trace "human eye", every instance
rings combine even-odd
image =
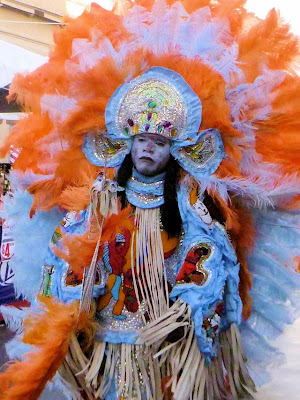
[[[157,141],[156,144],[160,147],[164,147],[165,145],[165,143],[160,141]]]

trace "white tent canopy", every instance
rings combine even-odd
[[[15,73],[20,72],[30,72],[46,62],[49,58],[29,51],[13,44],[0,40],[0,51],[1,55],[0,64],[0,88],[1,88],[9,84],[12,80]]]

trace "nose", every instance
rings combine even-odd
[[[147,140],[147,142],[146,142],[144,147],[144,151],[151,153],[153,153],[154,149],[154,144],[151,140]]]

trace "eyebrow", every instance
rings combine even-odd
[[[160,142],[165,144],[170,143],[170,140],[167,138],[163,136],[159,135],[156,136],[159,136],[152,140],[156,141],[160,141]],[[136,135],[135,138],[150,138],[152,134],[150,133],[143,133]],[[155,135],[154,133],[153,135]],[[153,139],[153,136],[152,137]]]
[[[161,137],[157,137],[157,138],[153,140],[158,141],[159,141],[165,144],[169,143],[169,139],[163,136],[159,136]]]

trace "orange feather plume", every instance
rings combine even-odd
[[[288,75],[284,81],[273,93],[273,101],[272,105],[273,109],[269,119],[262,121],[258,121],[256,125],[258,129],[256,134],[257,138],[256,147],[257,151],[262,155],[265,161],[274,163],[281,166],[286,174],[298,173],[300,177],[300,164],[299,160],[300,148],[300,100],[299,96],[300,88],[300,78],[295,76]]]
[[[91,222],[90,230],[82,235],[73,235],[67,236],[62,233],[63,241],[60,247],[53,246],[52,251],[59,257],[65,260],[70,266],[73,272],[78,279],[82,279],[85,268],[90,266],[95,250],[98,239],[98,233],[99,231],[97,222],[94,218]],[[103,253],[103,246],[106,242],[110,242],[115,239],[117,233],[122,233],[124,229],[133,230],[133,221],[130,217],[132,213],[132,208],[129,206],[122,210],[117,214],[113,214],[106,218],[103,225],[100,243],[100,249],[98,255],[98,259],[102,257]]]
[[[289,70],[291,62],[299,55],[299,40],[290,31],[289,24],[284,24],[274,9],[269,12],[265,20],[260,20],[254,16],[246,18],[243,29],[238,37],[239,51],[239,60],[241,63],[241,67],[246,75],[248,82],[252,82],[260,73],[263,68],[267,67],[271,69],[278,69]]]
[[[111,54],[101,58],[87,71],[80,69],[79,53],[71,57],[74,40],[84,44],[91,39],[91,34],[96,35],[99,48],[104,44],[103,40],[109,39],[113,48],[117,51],[132,39],[123,23],[122,16],[107,11],[93,3],[90,11],[85,11],[77,20],[67,19],[65,28],[55,32],[55,47],[50,56],[50,61],[34,72],[23,77],[19,74],[11,85],[11,97],[19,96],[18,100],[27,108],[40,113],[39,101],[42,95],[55,93],[77,99],[78,108],[69,113],[68,117],[57,126],[59,137],[70,144],[70,152],[61,149],[54,157],[42,145],[41,139],[51,132],[51,126],[44,127],[48,114],[31,117],[17,126],[6,142],[1,154],[8,151],[11,144],[23,149],[14,167],[23,171],[28,168],[35,172],[48,174],[54,172],[54,178],[30,188],[35,197],[33,209],[50,209],[54,204],[66,208],[69,197],[67,193],[74,193],[75,189],[73,183],[69,189],[69,182],[64,172],[56,170],[56,165],[61,165],[61,169],[73,172],[75,182],[78,178],[78,169],[73,161],[84,157],[81,149],[84,133],[91,130],[105,131],[104,112],[107,103],[114,90],[130,76],[134,78],[152,66],[158,65],[175,70],[182,75],[201,99],[203,110],[201,129],[216,127],[221,133],[227,157],[221,164],[217,172],[218,177],[241,177],[239,168],[242,148],[236,144],[236,139],[241,137],[242,133],[233,128],[228,104],[225,93],[225,82],[221,75],[197,58],[189,59],[179,55],[171,49],[168,55],[154,55],[137,46],[133,51],[129,51],[121,69]],[[274,10],[265,21],[260,20],[244,9],[245,0],[218,1],[200,0],[182,2],[187,12],[191,13],[202,7],[210,7],[213,19],[221,21],[226,17],[230,25],[232,36],[239,45],[239,64],[248,82],[252,82],[260,73],[263,63],[271,69],[279,68],[287,69],[298,54],[298,41],[289,31],[288,25],[284,25]],[[277,88],[276,95],[269,99],[275,111],[267,120],[258,122],[257,141],[257,150],[263,155],[265,160],[283,165],[288,173],[295,172],[295,153],[291,154],[286,149],[294,139],[299,119],[295,94],[298,89],[292,90],[293,77]],[[83,196],[83,200],[78,202],[78,206],[86,203],[87,191],[83,189],[91,183],[90,175],[84,167],[87,179],[84,184],[78,185],[78,198]],[[150,11],[155,3],[143,1],[134,2]],[[284,107],[279,105],[284,98],[290,105],[289,112],[285,113]],[[43,192],[48,189],[54,200],[49,202],[49,196]],[[47,171],[43,161],[46,157],[50,164]],[[282,118],[282,128],[278,128],[278,118]],[[280,143],[286,139],[287,146],[280,147]],[[166,4],[173,5],[176,0],[168,0]],[[235,80],[234,73],[229,83],[233,85]],[[34,149],[28,147],[28,143],[35,143]],[[131,7],[128,2],[125,8],[129,12]],[[18,132],[28,132],[24,137]],[[100,23],[105,18],[106,24]],[[42,123],[39,127],[39,117]]]
[[[67,353],[71,336],[75,333],[78,326],[78,302],[74,302],[68,305],[61,302],[53,298],[39,296],[39,300],[43,312],[33,312],[24,320],[24,335],[23,342],[37,347],[37,349],[25,355],[23,361],[16,361],[11,364],[7,365],[5,372],[0,375],[0,399],[7,400],[33,400],[38,399],[48,381],[51,380],[62,363]]]

